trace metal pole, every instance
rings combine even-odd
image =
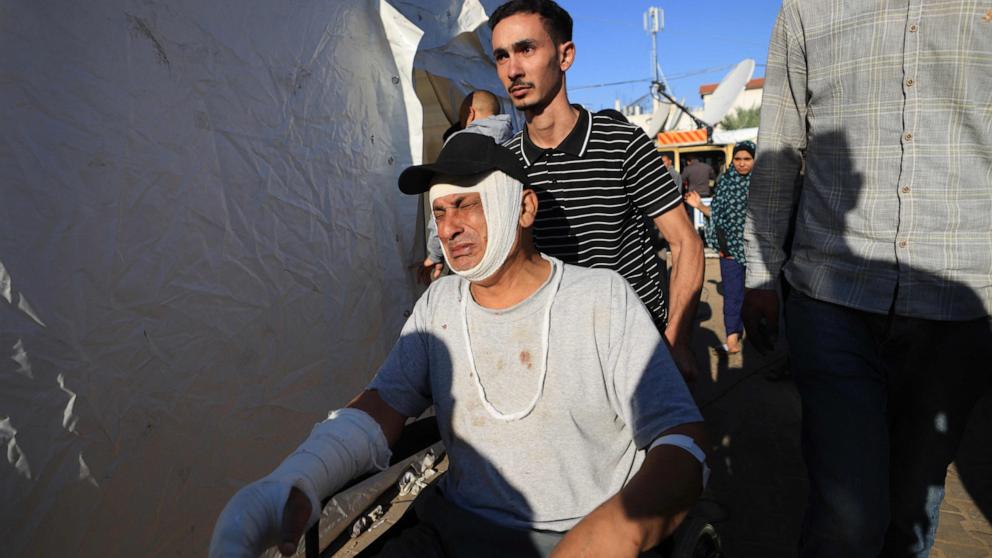
[[[656,32],[651,34],[652,42],[652,66],[654,70],[654,81],[658,81],[659,79],[657,59]]]
[[[651,35],[652,45],[651,59],[652,65],[652,73],[654,77],[654,81],[657,82],[659,77],[657,59],[657,48],[656,35],[662,29],[663,13],[658,7],[649,7],[644,16],[644,29]]]

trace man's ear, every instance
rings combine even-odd
[[[538,197],[534,190],[524,188],[521,207],[521,214],[518,222],[522,228],[530,228],[535,223],[538,206]]]
[[[568,70],[574,62],[575,54],[575,44],[571,41],[567,41],[558,46],[560,63],[560,68],[563,72]]]

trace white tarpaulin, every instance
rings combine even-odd
[[[422,258],[417,199],[399,195],[395,179],[403,168],[437,152],[439,135],[470,88],[500,89],[487,50],[486,12],[477,0],[324,0],[272,1],[114,0],[84,2],[6,2],[0,16],[0,208],[0,446],[0,556],[203,556],[216,515],[235,489],[269,471],[330,409],[341,405],[364,385],[388,350],[418,293],[409,265]]]

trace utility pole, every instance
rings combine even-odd
[[[659,67],[657,61],[657,47],[656,34],[664,29],[664,11],[657,7],[649,7],[643,17],[645,31],[651,35],[652,45],[651,58],[653,79],[654,83],[659,81]]]
[[[652,43],[652,62],[654,79],[651,88],[654,101],[653,111],[658,111],[658,96],[663,97],[681,110],[701,128],[707,129],[708,138],[712,137],[713,126],[704,122],[691,113],[688,109],[674,99],[666,90],[666,84],[660,80],[659,66],[657,62],[657,49],[656,34],[664,29],[664,11],[657,7],[649,7],[643,17],[645,31],[651,35]]]

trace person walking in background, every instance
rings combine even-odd
[[[708,164],[699,160],[697,156],[693,155],[688,155],[685,160],[686,164],[682,171],[682,175],[685,185],[682,189],[683,193],[693,192],[704,198],[711,198],[711,192],[710,181],[715,180],[715,173],[712,167]],[[694,209],[687,203],[686,211],[694,228],[698,226],[697,221],[696,214],[699,210]]]
[[[682,178],[675,166],[670,155],[666,153],[661,155],[662,161],[676,185],[678,186],[680,193],[684,193],[684,188]]]
[[[599,115],[569,103],[566,87],[566,73],[575,59],[571,16],[552,0],[511,0],[493,11],[489,21],[497,73],[515,107],[525,114],[526,127],[506,143],[524,165],[541,201],[534,234],[539,249],[574,265],[615,269],[629,282],[650,311],[657,327],[662,331],[683,376],[691,382],[697,370],[689,342],[702,280],[703,256],[701,239],[695,234],[684,212],[680,210],[681,198],[650,138],[638,127]],[[664,269],[652,245],[650,230],[644,225],[644,215],[652,219],[670,245],[673,267],[667,293],[664,284]]]
[[[715,179],[715,173],[712,167],[704,162],[700,161],[698,157],[694,155],[690,155],[686,157],[686,166],[682,171],[682,175],[686,182],[686,192],[690,191],[698,193],[702,197],[711,197],[711,189],[710,182]]]
[[[975,2],[962,0],[861,2],[841,0],[784,0],[769,46],[758,140],[760,148],[752,178],[745,235],[747,290],[743,309],[747,335],[759,350],[770,350],[778,320],[778,283],[781,270],[791,287],[784,307],[792,372],[802,400],[802,446],[811,488],[800,541],[801,557],[927,556],[935,538],[945,478],[974,404],[989,390],[992,343],[992,134],[989,110],[992,85],[992,18]],[[792,248],[784,244],[794,224]]]
[[[724,302],[723,307],[726,342],[722,348],[729,353],[738,353],[741,349],[741,336],[744,330],[741,315],[744,293],[745,260],[743,237],[751,173],[754,162],[755,144],[748,140],[734,145],[732,166],[721,175],[717,183],[712,201],[709,207],[703,204],[700,195],[694,191],[687,192],[685,196],[687,204],[707,216],[705,232],[707,244],[719,252]]]
[[[476,133],[493,138],[496,143],[503,143],[512,136],[512,123],[509,115],[503,114],[499,99],[491,92],[484,90],[477,90],[468,94],[461,103],[459,113],[459,122],[445,133],[445,143],[456,133]],[[427,228],[427,255],[418,271],[418,278],[423,284],[427,284],[441,276],[444,258],[434,219],[428,219]]]

